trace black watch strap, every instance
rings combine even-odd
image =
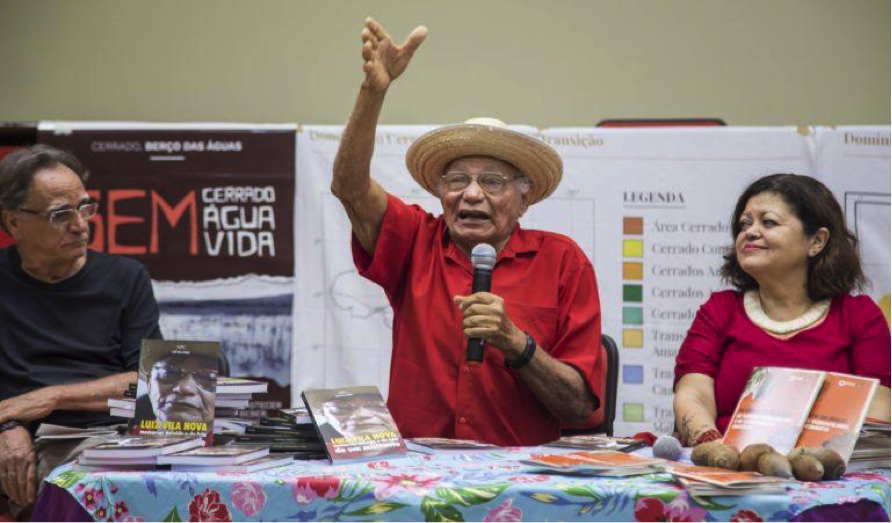
[[[7,420],[7,421],[0,423],[0,433],[10,430],[17,427],[21,426],[20,422],[16,420]]]
[[[506,357],[504,361],[506,368],[511,369],[518,369],[528,364],[533,358],[536,348],[536,343],[532,336],[526,333],[527,336],[526,345],[521,355],[515,360],[510,360]]]

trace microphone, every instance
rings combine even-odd
[[[665,459],[672,461],[676,461],[681,457],[682,451],[682,446],[678,439],[670,435],[666,435],[658,437],[653,446],[653,453],[654,457]]]
[[[495,248],[488,244],[482,243],[476,245],[472,250],[471,255],[471,259],[474,270],[472,289],[472,293],[483,292],[489,292],[491,288],[492,272],[497,256]],[[470,338],[468,341],[467,352],[467,362],[479,363],[483,361],[484,349],[484,340],[480,338]]]

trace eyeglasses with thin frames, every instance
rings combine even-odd
[[[19,211],[35,215],[46,217],[47,221],[54,225],[61,226],[66,225],[72,221],[77,213],[83,220],[89,220],[97,214],[98,210],[99,204],[91,201],[82,203],[76,208],[61,209],[50,211],[41,212],[23,208],[18,208]]]
[[[524,178],[514,178],[494,173],[484,173],[476,177],[476,183],[486,193],[492,195],[502,194],[510,183],[516,180],[521,180]],[[463,191],[468,188],[474,179],[471,175],[464,173],[454,172],[445,174],[441,178],[441,184],[444,189],[449,192],[455,193]]]

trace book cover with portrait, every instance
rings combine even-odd
[[[131,433],[142,435],[189,436],[207,436],[212,433],[216,395],[219,347],[218,342],[162,340],[143,340],[140,355],[135,415],[131,423]]]
[[[327,454],[332,463],[370,459],[388,456],[405,455],[407,451],[405,443],[378,388],[374,386],[359,386],[347,388],[304,390],[302,397],[319,434],[325,444]]]

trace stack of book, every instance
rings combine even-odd
[[[268,446],[271,453],[280,454],[287,454],[289,458],[303,460],[322,459],[326,457],[324,444],[309,417],[298,413],[300,409],[280,409],[276,412],[279,416],[266,417],[233,427],[234,430],[221,430],[215,434],[215,440],[220,443],[225,443],[233,445],[263,445]],[[223,425],[226,429],[232,425],[231,424]]]
[[[165,455],[200,447],[204,444],[204,439],[200,437],[147,437],[123,436],[101,444],[95,447],[84,450],[78,460],[78,465],[90,467],[115,468],[152,467],[158,464],[159,457]]]
[[[725,469],[692,465],[675,462],[668,462],[666,468],[689,493],[698,496],[734,496],[757,495],[786,495],[786,485],[792,481],[782,478],[765,476],[755,472],[730,471]]]
[[[256,410],[281,407],[280,402],[257,402],[253,399],[255,394],[262,394],[267,392],[267,382],[232,377],[218,376],[216,387],[216,417],[248,417],[246,412],[237,411]],[[278,407],[266,407],[259,404],[278,403]]]
[[[848,470],[860,470],[874,468],[884,468],[889,469],[892,464],[890,457],[890,446],[892,442],[890,438],[890,423],[868,418],[861,428],[860,434],[848,463]]]
[[[290,455],[270,454],[269,446],[255,445],[223,445],[225,446],[200,447],[172,454],[163,455],[158,458],[158,464],[171,465],[173,470],[186,472],[249,473],[290,464],[293,460]]]

